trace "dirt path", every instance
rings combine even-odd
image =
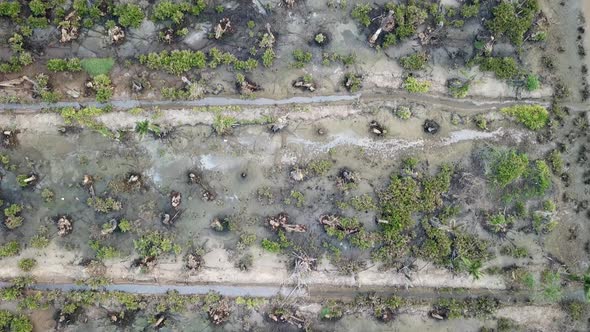
[[[172,111],[176,109],[210,106],[259,106],[302,105],[346,102],[350,103],[360,101],[370,102],[383,101],[395,101],[426,104],[447,108],[454,111],[474,112],[500,108],[517,104],[540,104],[546,106],[550,106],[550,100],[544,99],[523,99],[517,100],[513,98],[485,99],[455,99],[447,97],[434,95],[412,94],[401,91],[384,91],[372,94],[316,96],[306,97],[296,97],[275,100],[266,98],[246,99],[219,97],[210,97],[192,101],[161,101],[139,100],[113,100],[108,104],[117,109],[125,110],[135,108],[152,108],[157,107],[161,110],[168,110]],[[0,112],[12,111],[32,113],[51,108],[73,107],[78,108],[87,106],[100,107],[108,105],[91,101],[89,102],[60,102],[52,104],[43,103],[31,104],[0,104]],[[570,103],[563,104],[573,111],[588,111],[590,107],[587,103]]]

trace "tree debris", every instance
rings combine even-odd
[[[56,223],[58,230],[58,235],[62,236],[62,237],[70,234],[73,230],[73,225],[71,220],[67,216],[63,216],[58,219]]]
[[[283,212],[275,216],[271,216],[267,218],[267,222],[271,227],[272,231],[279,231],[277,230],[282,229],[288,232],[295,232],[302,233],[307,231],[307,226],[300,224],[289,224],[289,220],[288,214]]]

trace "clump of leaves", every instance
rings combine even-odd
[[[517,105],[509,107],[503,108],[500,111],[504,114],[515,118],[519,122],[523,124],[526,127],[531,130],[538,130],[545,127],[549,121],[549,114],[548,110],[544,107],[540,105]]]
[[[20,246],[19,242],[15,241],[10,241],[2,245],[0,245],[0,258],[2,258],[19,255],[20,250]]]
[[[426,93],[430,90],[431,84],[431,82],[425,80],[423,81],[419,80],[413,76],[409,76],[404,80],[403,84],[403,88],[407,91],[411,93]]]
[[[417,71],[425,69],[428,61],[428,57],[426,53],[422,52],[418,52],[401,58],[399,60],[402,67],[407,70]]]
[[[524,35],[532,26],[534,19],[540,11],[540,8],[536,0],[524,0],[524,1],[516,3],[505,1],[500,2],[497,6],[492,9],[493,18],[486,23],[487,27],[497,36],[507,36],[512,43],[517,46],[521,46],[524,41]]]
[[[489,71],[493,72],[498,79],[510,79],[515,78],[521,75],[521,71],[518,66],[515,59],[512,57],[485,57],[483,58],[479,58],[478,65],[479,63],[481,71]]]
[[[52,59],[48,60],[46,65],[48,70],[52,72],[78,72],[82,70],[81,62],[79,58],[72,58],[68,59]]]
[[[10,206],[4,209],[5,220],[4,221],[6,227],[11,230],[17,228],[21,226],[24,220],[24,219],[20,214],[22,211],[22,206],[18,204],[11,204]]]
[[[370,11],[371,12],[372,8],[370,4],[357,4],[353,9],[351,12],[351,17],[356,20],[361,24],[366,27],[367,27],[371,24],[371,20],[369,16]]]
[[[99,102],[108,102],[111,98],[113,94],[113,89],[110,78],[106,74],[101,74],[94,77],[93,82],[93,88],[96,92],[96,100]]]
[[[25,258],[20,260],[19,259],[18,265],[21,270],[25,272],[29,272],[34,268],[37,266],[37,262],[35,259],[31,258]]]
[[[489,217],[488,222],[489,227],[496,233],[505,233],[508,229],[509,225],[513,223],[513,219],[510,217],[506,217],[503,213],[499,213]]]
[[[115,7],[113,12],[115,16],[118,16],[118,21],[121,26],[126,27],[138,28],[141,24],[144,18],[144,14],[140,7],[135,4],[129,3],[127,4],[122,4]]]
[[[494,150],[492,153],[491,169],[490,170],[489,177],[494,185],[500,188],[503,188],[518,179],[527,171],[529,160],[527,155],[523,153],[519,153],[515,150]]]
[[[142,235],[138,240],[134,240],[134,246],[137,253],[142,257],[157,257],[163,254],[168,253],[172,253],[179,254],[182,249],[178,244],[174,244],[171,239],[163,233],[158,231],[153,231]]]
[[[403,120],[407,120],[411,118],[412,114],[410,107],[406,106],[399,106],[395,111],[395,115],[399,118]]]
[[[152,133],[156,135],[160,135],[161,131],[160,127],[156,124],[150,123],[150,121],[148,120],[144,120],[136,123],[135,130],[135,132],[139,134],[141,138],[142,137],[151,132]]]
[[[193,69],[203,69],[206,65],[206,57],[204,53],[200,51],[180,50],[174,50],[170,52],[164,51],[157,53],[150,53],[146,55],[140,55],[139,60],[141,64],[145,65],[149,68],[155,70],[163,70],[174,75],[181,75]]]
[[[296,68],[303,68],[306,64],[311,62],[312,58],[312,54],[310,52],[304,51],[300,49],[295,49],[292,54],[294,59],[295,59],[295,63],[292,65]]]
[[[238,123],[237,119],[231,116],[226,116],[218,112],[215,116],[214,120],[213,125],[212,125],[215,132],[219,135],[225,135],[231,133],[232,130]]]
[[[346,73],[344,77],[344,85],[347,89],[349,92],[354,93],[360,90],[362,83],[363,78],[362,75],[360,75],[352,73]]]
[[[92,197],[87,199],[87,205],[93,207],[97,212],[108,213],[114,211],[119,211],[122,207],[121,202],[116,200],[111,197],[106,197],[104,198],[96,196],[97,197]]]

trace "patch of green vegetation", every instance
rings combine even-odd
[[[367,194],[363,194],[363,195],[353,197],[350,201],[350,204],[355,210],[360,211],[366,211],[373,210],[377,209],[377,205],[374,202],[372,197]]]
[[[159,21],[167,21],[169,20],[177,24],[181,24],[184,19],[184,14],[192,8],[188,2],[177,3],[167,0],[163,0],[165,1],[160,1],[154,6],[153,11],[153,16],[154,20]]]
[[[102,245],[99,241],[95,240],[93,240],[89,242],[89,244],[90,248],[94,250],[96,253],[96,258],[100,260],[104,260],[113,259],[119,257],[120,255],[119,251],[115,247]]]
[[[283,231],[279,231],[278,233],[278,237],[279,237],[278,241],[273,241],[268,239],[264,239],[261,241],[261,245],[263,249],[269,252],[274,253],[278,253],[283,252],[281,251],[288,248],[293,245],[292,244],[286,237],[285,233]]]
[[[487,131],[488,129],[488,125],[487,120],[484,116],[483,114],[477,114],[473,119],[473,120],[478,128],[479,129],[483,131]]]
[[[118,16],[118,21],[121,26],[126,27],[138,28],[141,24],[144,18],[144,14],[142,10],[138,5],[130,3],[115,6],[113,12],[115,16]]]
[[[326,175],[333,166],[333,162],[331,160],[325,159],[320,159],[318,160],[314,160],[309,163],[306,168],[306,173],[311,174],[317,176],[322,176]]]
[[[247,297],[242,297],[240,296],[235,299],[235,303],[238,305],[242,305],[246,306],[249,310],[254,310],[258,309],[263,306],[267,303],[267,300],[263,298]]]
[[[482,57],[484,58],[479,58],[475,61],[480,67],[481,71],[488,71],[493,72],[498,79],[512,79],[522,74],[522,73],[514,58],[512,57]]]
[[[541,295],[543,299],[549,302],[557,302],[561,299],[562,295],[561,277],[559,273],[550,270],[546,270],[541,273]]]
[[[17,1],[5,1],[0,3],[0,16],[12,18],[14,19],[18,17],[21,11],[21,6],[19,2]]]
[[[418,255],[440,266],[448,266],[450,262],[450,258],[452,250],[452,241],[447,232],[439,228],[435,228],[426,221],[422,221],[421,225],[424,230],[426,238],[418,250]]]
[[[467,95],[469,91],[471,83],[470,81],[467,81],[460,84],[449,86],[449,93],[455,98],[465,98]]]
[[[298,68],[303,68],[306,64],[310,63],[312,59],[312,55],[311,52],[304,51],[300,49],[295,49],[292,54],[294,59],[295,59],[295,63],[293,63],[293,67]]]
[[[461,16],[466,19],[474,17],[478,15],[480,10],[480,5],[479,0],[473,0],[471,4],[463,4],[460,9]]]
[[[319,33],[315,35],[314,40],[317,44],[321,45],[326,41],[326,37],[323,33]]]
[[[515,150],[492,150],[491,165],[491,169],[488,175],[494,185],[500,188],[503,188],[521,178],[523,174],[527,171],[529,160],[527,155],[523,153],[519,153]]]
[[[36,249],[41,249],[45,248],[49,245],[50,241],[48,237],[48,231],[46,227],[40,227],[40,228],[37,233],[31,238],[30,243],[31,247],[35,248]]]
[[[563,174],[564,166],[564,162],[561,153],[556,148],[549,153],[547,160],[549,163],[554,174],[559,175]]]
[[[289,197],[286,198],[284,202],[287,205],[291,205],[293,202],[297,208],[302,208],[305,202],[305,198],[303,193],[296,191],[292,190],[289,196]]]
[[[344,55],[336,53],[331,53],[326,52],[322,53],[322,64],[325,65],[329,65],[334,62],[341,62],[343,65],[348,66],[354,64],[356,61],[356,55],[354,54]]]
[[[525,86],[528,91],[534,91],[539,89],[540,87],[540,82],[538,76],[533,74],[529,74],[526,78],[526,81]]]
[[[96,212],[107,213],[114,211],[119,211],[122,207],[121,202],[116,200],[111,197],[104,197],[106,198],[96,196],[87,199],[87,205],[94,208]]]
[[[490,256],[488,249],[489,244],[488,242],[477,237],[463,232],[455,233],[454,245],[457,255],[461,260],[466,259],[473,262],[482,261],[487,260]]]
[[[362,75],[360,75],[353,73],[346,73],[344,76],[344,85],[348,90],[349,92],[354,93],[360,90],[362,83],[363,79]]]
[[[142,235],[139,239],[133,241],[136,252],[142,257],[157,257],[163,254],[168,253],[174,253],[178,255],[182,249],[178,244],[174,244],[171,239],[163,233],[158,231],[152,231]]]
[[[178,75],[183,74],[193,69],[203,69],[206,65],[206,57],[204,53],[200,51],[180,50],[174,50],[170,52],[165,50],[159,53],[152,52],[146,55],[140,55],[139,60],[141,64],[145,65],[149,68],[155,70],[163,70],[171,74]]]
[[[136,122],[135,131],[137,133],[142,137],[149,133],[154,133],[152,134],[159,135],[161,132],[161,128],[156,124],[152,123],[148,120],[144,120],[142,121]]]
[[[21,332],[33,332],[33,326],[31,320],[26,316],[22,314],[14,314],[6,310],[0,310],[0,331]]]
[[[328,301],[322,308],[319,315],[321,320],[336,320],[341,319],[344,313],[344,310],[342,305],[334,301]]]
[[[231,133],[232,130],[238,123],[237,119],[231,116],[226,116],[218,112],[215,116],[214,121],[212,126],[215,132],[219,135],[225,135]]]
[[[488,296],[483,296],[475,298],[469,298],[462,300],[447,298],[439,298],[434,305],[435,312],[440,314],[447,319],[453,319],[465,317],[475,317],[488,318],[494,315],[499,306],[498,300]]]
[[[271,67],[276,57],[276,55],[273,49],[271,48],[266,48],[262,56],[262,62],[263,66],[267,68]]]
[[[115,63],[114,59],[110,58],[86,58],[81,60],[81,66],[90,76],[94,77],[100,75],[108,75]]]
[[[13,240],[6,243],[0,246],[0,259],[12,256],[17,256],[20,252],[20,243],[16,241]]]
[[[425,69],[428,61],[428,57],[426,53],[422,52],[418,52],[401,58],[400,57],[399,61],[402,67],[407,70],[417,71]]]
[[[122,232],[124,233],[128,232],[132,230],[132,225],[130,221],[126,219],[121,219],[118,224],[118,229]]]
[[[431,84],[431,82],[424,80],[422,81],[412,76],[408,76],[404,81],[403,84],[403,88],[407,91],[411,93],[426,93],[430,90]]]
[[[361,24],[366,27],[368,27],[371,23],[371,19],[369,16],[370,11],[371,13],[372,7],[370,4],[364,4],[360,3],[362,4],[356,4],[356,6],[352,9],[351,13],[351,17],[356,20]]]
[[[52,72],[78,72],[82,70],[81,62],[79,58],[72,58],[68,59],[52,59],[48,60],[46,65],[48,70]]]
[[[399,106],[395,111],[395,115],[399,118],[403,120],[407,120],[411,118],[412,114],[410,107],[406,106]]]
[[[18,265],[21,270],[25,272],[29,272],[37,266],[37,262],[35,259],[31,258],[26,258],[19,260]]]
[[[541,213],[538,212],[534,212],[532,216],[533,220],[532,223],[534,231],[539,234],[544,234],[549,233],[558,225],[556,220],[551,219],[551,217]]]
[[[503,213],[499,213],[489,217],[487,222],[492,231],[496,233],[505,233],[510,225],[510,224],[514,223],[514,219],[510,217],[506,217]]]
[[[540,105],[516,105],[510,107],[502,108],[501,111],[504,114],[515,118],[519,122],[523,124],[526,127],[531,130],[538,130],[544,128],[548,124],[549,120],[549,114],[548,110],[544,107]]]
[[[22,206],[18,204],[11,204],[6,209],[5,207],[4,212],[5,218],[4,223],[7,228],[12,230],[13,229],[20,227],[23,223],[24,219],[20,214],[22,211]]]
[[[588,310],[588,304],[580,301],[572,300],[566,302],[562,304],[562,306],[567,313],[571,318],[574,321],[581,321]]]
[[[93,77],[93,88],[96,92],[96,101],[103,103],[108,102],[111,98],[113,94],[113,88],[111,85],[111,81],[108,75],[100,74]]]
[[[43,198],[44,202],[48,203],[53,202],[55,197],[55,193],[50,189],[48,188],[44,188],[41,193],[41,197]]]
[[[417,29],[428,17],[428,12],[423,8],[421,8],[414,3],[402,4],[397,5],[392,2],[388,2],[385,6],[387,10],[394,10],[395,25],[394,32],[390,33],[395,36],[395,40],[400,41],[410,37],[416,33]],[[385,38],[393,39],[393,37],[388,37],[389,33]]]
[[[517,3],[506,1],[500,2],[497,6],[492,9],[493,18],[486,23],[487,28],[498,37],[505,35],[515,46],[521,46],[524,41],[524,34],[531,28],[535,18],[540,11],[540,8],[536,0],[525,0]]]
[[[501,253],[504,255],[511,256],[511,257],[519,259],[526,258],[530,255],[527,249],[523,247],[518,247],[509,245],[502,248]]]

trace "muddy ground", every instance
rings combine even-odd
[[[165,25],[145,19],[139,29],[130,28],[123,44],[111,45],[101,24],[83,30],[78,40],[63,46],[55,27],[35,30],[30,40],[36,62],[17,73],[0,74],[0,81],[46,72],[46,59],[68,57],[112,57],[117,60],[112,72],[114,109],[69,123],[50,105],[40,104],[28,85],[0,89],[1,102],[0,195],[4,209],[18,203],[22,225],[12,226],[7,210],[0,228],[0,246],[19,243],[18,252],[1,256],[0,279],[10,282],[29,275],[41,283],[76,283],[95,289],[107,284],[218,285],[298,288],[302,295],[273,300],[297,309],[314,330],[375,330],[482,331],[486,328],[501,330],[497,320],[505,317],[524,331],[583,331],[588,329],[587,285],[582,282],[590,267],[590,170],[588,160],[590,107],[584,97],[589,59],[580,54],[579,44],[590,48],[588,5],[582,1],[538,1],[550,25],[547,42],[527,42],[519,50],[502,38],[495,44],[493,56],[516,56],[523,69],[540,76],[541,88],[531,93],[464,63],[476,51],[472,41],[481,29],[480,18],[468,20],[462,28],[444,27],[436,43],[423,45],[415,37],[386,49],[371,48],[366,40],[370,33],[349,16],[356,1],[348,1],[347,9],[332,8],[325,1],[297,1],[291,9],[274,1],[225,1],[223,15],[210,7],[200,16],[187,18],[188,35],[169,44],[158,42],[158,33]],[[23,293],[12,299],[4,292],[1,308],[30,316],[35,330],[133,330],[298,330],[297,324],[268,321],[272,306],[245,307],[231,299],[233,315],[221,326],[212,323],[200,303],[180,312],[157,306],[159,299],[145,299],[149,308],[118,326],[111,316],[117,305],[85,303],[72,321],[61,325],[59,315],[76,293],[66,293],[40,302],[48,307],[30,305]],[[250,46],[257,43],[268,22],[277,38],[275,64],[245,74],[263,88],[239,106],[230,104],[239,96],[235,86],[236,71],[223,67],[187,72],[185,78],[213,87],[219,99],[170,103],[162,98],[161,87],[183,87],[182,78],[142,67],[135,56],[149,52],[186,48],[207,51],[213,46],[246,59]],[[412,213],[412,240],[405,245],[410,251],[397,260],[377,259],[375,254],[383,245],[385,193],[396,175],[420,181],[434,177],[445,164],[453,167],[449,183],[434,211]],[[331,286],[348,295],[373,289],[424,289],[427,296],[394,310],[395,320],[383,323],[368,309],[347,309],[343,319],[321,319],[328,300],[313,296],[313,290]],[[498,190],[490,179],[491,152],[512,149],[528,155],[527,171],[532,172],[538,160],[551,162],[550,153],[559,151],[564,167],[550,172],[550,186],[540,194],[527,195],[514,185],[509,192]],[[479,299],[481,290],[489,290],[503,305],[489,314],[450,319],[432,305],[449,289]],[[82,73],[49,73],[51,89],[60,94],[60,101],[85,103],[94,101],[94,95],[84,93],[89,75]],[[540,131],[531,131],[501,113],[500,108],[521,102],[549,106],[551,123]],[[402,80],[409,74],[400,67],[399,58],[421,50],[429,53],[427,69],[414,74],[433,83],[425,95],[402,92]],[[453,242],[453,250],[442,263],[422,254],[427,238],[424,224],[434,226]],[[476,273],[457,257],[457,234],[485,243]],[[319,222],[325,214],[357,219],[358,226],[340,239]],[[143,254],[137,243],[148,234],[162,234],[170,246],[154,255]],[[211,25],[225,16],[233,18],[237,30],[220,40],[210,39]],[[468,78],[473,82],[465,99],[450,98],[446,83],[450,78]],[[346,71],[363,75],[362,87],[353,99],[337,99],[350,93],[342,84]],[[268,218],[288,214],[288,223],[305,232],[278,232],[270,226]],[[355,64],[321,64],[324,52],[356,55]],[[294,80],[311,73],[318,88],[313,93],[292,87]],[[292,53],[296,48],[310,51],[313,59],[301,68],[294,68]],[[509,215],[511,223],[499,232],[489,226],[492,215]],[[115,208],[92,208],[87,200],[112,198]],[[258,97],[279,100],[291,97],[312,97],[305,103],[259,101]],[[326,31],[331,42],[321,48],[312,42],[316,33]],[[7,39],[15,25],[1,18],[0,39]],[[140,93],[132,93],[132,82],[141,76],[149,82]],[[356,245],[351,238],[362,231],[367,241]],[[23,259],[36,259],[33,269],[23,269]],[[142,100],[145,107],[131,109],[129,100]],[[14,100],[31,106],[11,111]],[[558,82],[570,93],[558,97]],[[303,256],[313,265],[300,271]],[[9,56],[9,46],[1,45],[0,55]],[[443,221],[445,208],[458,209]],[[246,28],[247,20],[255,21],[255,29]],[[446,6],[457,7],[457,1],[443,1]],[[165,316],[167,322],[160,327],[156,321]],[[418,164],[408,168],[409,158]]]

